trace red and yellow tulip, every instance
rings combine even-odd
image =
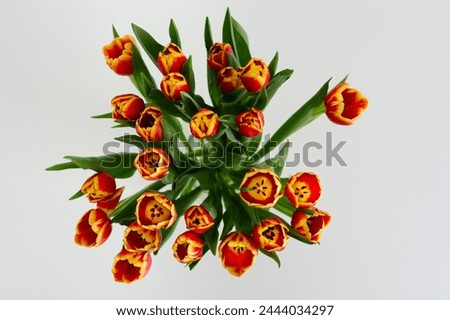
[[[81,188],[81,192],[87,195],[89,202],[94,203],[104,200],[116,192],[116,185],[114,177],[109,174],[105,172],[100,172],[93,175],[86,180],[83,184]]]
[[[240,187],[240,197],[250,206],[261,208],[268,208],[273,207],[282,196],[282,187],[280,179],[270,168],[253,168],[246,173]]]
[[[241,71],[242,70],[237,70],[234,68],[230,66],[220,69],[220,70],[217,75],[217,83],[222,93],[227,94],[237,89],[241,89],[244,88],[240,79]]]
[[[129,35],[124,36],[115,38],[111,43],[104,46],[102,50],[104,56],[107,64],[116,74],[125,76],[133,74],[132,57],[133,48],[132,44],[136,41]]]
[[[188,264],[202,258],[203,249],[204,241],[201,236],[196,233],[192,231],[186,231],[178,236],[175,241],[172,247],[173,255],[178,262]]]
[[[268,85],[270,80],[270,72],[267,66],[262,59],[252,58],[247,64],[244,68],[241,74],[240,78],[245,89],[252,93],[256,93],[260,91]]]
[[[162,74],[166,75],[173,72],[181,73],[183,65],[188,60],[180,48],[174,43],[170,43],[158,54],[157,63],[158,67]]]
[[[115,257],[113,262],[112,271],[113,276],[115,281],[125,283],[131,283],[141,279],[145,277],[148,273],[152,263],[151,255],[148,251],[144,251],[130,252],[123,248]]]
[[[194,205],[189,207],[185,213],[184,217],[187,229],[197,233],[201,234],[206,232],[214,226],[214,220],[210,214],[203,205]]]
[[[137,221],[133,221],[125,230],[123,240],[124,248],[130,252],[143,251],[153,251],[158,249],[161,244],[162,240],[161,230],[157,229],[150,229],[142,227]]]
[[[254,226],[253,233],[253,238],[260,248],[269,251],[279,251],[283,250],[286,246],[289,239],[288,234],[288,228],[279,218],[275,217],[270,217],[262,220],[260,224]]]
[[[177,217],[177,214],[175,206],[165,195],[157,192],[148,191],[142,194],[137,200],[136,212],[137,222],[143,227],[151,230],[158,229],[166,229],[173,225]]]
[[[119,95],[114,97],[111,101],[112,111],[112,118],[118,120],[124,120],[122,119],[133,121],[139,118],[140,114],[145,108],[145,104],[143,100],[138,96],[134,94],[125,94]]]
[[[227,54],[233,54],[233,50],[230,44],[226,43],[214,43],[211,47],[209,51],[208,60],[207,58],[207,63],[210,68],[215,71],[219,71],[224,67],[228,66],[228,58]]]
[[[124,186],[120,188],[116,189],[116,191],[106,198],[97,202],[97,209],[101,209],[103,211],[108,215],[112,213],[114,211],[118,204],[120,200],[122,194],[124,190]]]
[[[165,97],[170,100],[177,101],[181,99],[181,92],[189,92],[190,86],[187,81],[183,74],[177,72],[173,72],[164,76],[160,84],[160,88]]]
[[[239,127],[239,131],[243,136],[252,138],[257,136],[261,134],[263,130],[264,124],[264,115],[261,110],[256,108],[252,108],[251,110],[247,111],[241,113],[236,116],[236,121]]]
[[[218,114],[211,110],[204,108],[202,108],[193,116],[190,122],[190,130],[194,137],[201,139],[211,137],[216,135],[220,127],[220,123]]]
[[[145,149],[135,158],[134,163],[135,168],[138,170],[142,178],[146,180],[157,180],[163,177],[168,171],[170,163],[170,158],[168,154],[163,150],[159,148],[150,147]]]
[[[238,277],[242,276],[245,272],[253,266],[255,259],[258,254],[258,247],[254,240],[248,235],[242,232],[237,232],[235,231],[230,233],[221,241],[218,249],[219,257],[224,268],[231,274]]]
[[[136,121],[135,128],[138,135],[148,142],[153,141],[160,141],[163,137],[163,129],[162,122],[163,116],[159,107],[153,105],[146,108],[142,112],[138,120]]]
[[[321,184],[319,179],[317,175],[311,172],[300,172],[290,177],[285,187],[285,194],[295,208],[301,208],[306,209],[311,207],[317,202],[321,195]]]
[[[76,232],[74,238],[75,243],[81,246],[88,247],[95,247],[99,246],[105,242],[111,234],[112,228],[112,223],[105,212],[99,209],[91,209],[83,215],[76,225]]]
[[[312,208],[313,214],[312,216],[300,211],[297,211],[293,214],[291,222],[292,227],[301,235],[312,242],[316,242],[320,241],[323,229],[327,227],[331,220],[331,216],[327,212],[320,210],[316,208]]]
[[[361,115],[368,106],[368,100],[356,89],[352,88],[346,83],[341,83],[329,92],[324,101],[327,117],[333,122],[340,125],[352,125]]]

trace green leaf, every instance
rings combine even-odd
[[[279,58],[278,52],[276,52],[275,55],[271,61],[268,66],[269,72],[270,70],[270,75],[273,76],[277,73],[276,72],[278,64]]]
[[[114,25],[112,25],[112,30],[113,36],[114,38],[118,38],[119,36],[119,35]]]
[[[80,189],[79,191],[77,191],[74,195],[69,198],[69,200],[73,200],[81,197],[85,195]]]
[[[239,56],[239,52],[237,52],[237,48],[234,36],[233,24],[231,14],[229,8],[227,8],[227,9],[223,23],[222,30],[222,39],[224,43],[227,43],[231,45],[233,49],[235,55],[239,63],[240,61]]]
[[[241,66],[245,66],[250,60],[252,57],[249,48],[249,42],[247,34],[241,25],[233,18],[232,19],[232,23],[236,49],[239,53],[239,61],[241,65]]]
[[[209,230],[205,233],[203,235],[205,241],[210,250],[213,255],[216,255],[218,241],[219,239],[219,233],[216,225],[214,225],[214,227]]]
[[[227,52],[228,64],[235,69],[238,69],[240,65],[239,66],[239,61],[237,59],[234,55]]]
[[[280,269],[281,266],[281,262],[276,252],[270,252],[265,250],[261,248],[259,248],[259,251],[270,258],[274,260],[277,264]]]
[[[284,123],[274,134],[269,140],[255,155],[256,162],[276,147],[292,134],[300,129],[312,121],[325,112],[323,103],[328,91],[328,85],[331,79],[330,79],[320,88],[318,92],[291,116]]]
[[[232,229],[233,229],[234,225],[232,217],[232,214],[230,210],[228,210],[224,212],[223,217],[223,225],[222,232],[220,236],[221,241]]]
[[[168,100],[160,90],[153,90],[149,96],[148,101],[150,104],[154,104],[160,107],[162,113],[165,118],[168,115],[172,115],[176,117],[179,117],[188,122],[191,120],[191,117],[177,104],[170,100]]]
[[[210,68],[208,66],[207,71],[207,77],[209,94],[212,102],[215,107],[218,107],[220,103],[220,99],[222,95],[222,93],[217,83],[217,73]]]
[[[349,75],[348,73],[338,84],[341,84],[346,82]]]
[[[140,136],[136,135],[124,134],[123,136],[117,137],[116,136],[115,140],[128,144],[133,145],[142,150],[146,148],[147,148],[148,144],[147,142],[143,140]]]
[[[113,128],[124,128],[128,127],[135,128],[135,122],[127,120],[114,120],[114,124],[115,123],[117,124],[112,127]]]
[[[69,156],[63,157],[69,160],[75,165],[79,168],[86,169],[90,169],[99,172],[106,172],[110,174],[116,178],[127,178],[132,176],[136,170],[133,164],[133,162],[137,155],[136,153],[116,153],[97,157],[87,157]]]
[[[195,78],[192,63],[192,56],[189,56],[188,60],[187,60],[183,66],[182,71],[182,73],[185,77],[190,87],[189,93],[194,94],[195,90]]]
[[[72,162],[64,162],[66,163],[62,163],[51,166],[45,169],[45,170],[50,171],[57,171],[69,169],[74,169],[79,168],[77,165]]]
[[[111,119],[112,117],[112,112],[110,112],[108,113],[92,116],[91,117],[91,118],[96,119]]]
[[[171,19],[170,22],[169,28],[169,32],[170,38],[172,43],[175,43],[181,50],[181,42],[178,30],[175,23],[173,19]]]
[[[159,52],[163,50],[164,48],[165,47],[158,42],[146,31],[140,27],[134,24],[132,24],[132,28],[135,34],[137,39],[148,55],[155,65],[157,66],[157,61]]]
[[[212,32],[210,22],[208,17],[206,17],[205,24],[204,33],[204,37],[205,47],[208,55],[210,49],[214,42],[212,35]]]
[[[264,101],[258,101],[256,104],[262,111],[267,105],[273,97],[279,88],[290,78],[293,73],[293,70],[287,69],[285,69],[276,74],[270,81],[268,86],[265,88],[265,92],[266,96],[264,98],[263,96]]]
[[[134,43],[132,44],[133,52],[132,57],[133,73],[130,77],[130,79],[142,95],[147,99],[150,95],[151,91],[156,88],[155,82],[143,60],[138,49]]]

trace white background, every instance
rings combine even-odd
[[[0,262],[0,299],[446,299],[450,298],[450,217],[448,204],[450,171],[448,94],[450,82],[450,3],[444,0],[410,1],[305,0],[251,1],[95,1],[15,0],[1,3],[0,18],[1,57],[0,62],[0,91],[2,108],[1,205],[0,239],[2,246]],[[208,254],[192,273],[172,258],[170,246],[161,249],[146,279],[131,285],[114,283],[110,270],[113,258],[120,249],[123,227],[115,226],[112,236],[103,246],[93,249],[78,247],[72,242],[76,222],[91,206],[85,199],[67,200],[92,172],[78,170],[48,173],[46,167],[62,161],[65,155],[101,155],[103,144],[122,134],[121,129],[112,132],[109,120],[94,120],[89,116],[109,112],[109,100],[117,94],[136,92],[126,77],[118,77],[108,70],[100,48],[111,41],[111,24],[122,34],[131,33],[131,22],[138,24],[164,43],[169,41],[167,30],[170,18],[174,19],[180,31],[184,52],[193,55],[198,93],[206,95],[203,29],[205,16],[210,16],[215,40],[220,40],[220,27],[227,6],[249,34],[252,54],[269,61],[278,49],[280,56],[280,68],[292,68],[296,72],[267,107],[265,132],[272,132],[331,76],[334,85],[349,72],[349,84],[360,89],[370,100],[369,108],[353,127],[339,127],[322,117],[291,138],[298,153],[308,140],[325,144],[325,132],[332,132],[334,142],[348,141],[340,153],[348,165],[287,168],[285,176],[307,168],[321,175],[324,191],[318,206],[334,214],[332,223],[325,232],[320,246],[308,246],[293,240],[281,254],[282,268],[261,254],[253,267],[241,278],[232,277],[223,269],[218,258]],[[137,175],[130,180],[118,180],[118,185],[126,185],[125,197],[144,185]],[[324,149],[310,155],[324,160]],[[160,77],[152,67],[155,78]]]

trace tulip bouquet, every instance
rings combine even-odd
[[[224,268],[233,276],[242,276],[253,264],[259,252],[280,263],[277,252],[284,250],[290,237],[310,245],[318,243],[331,218],[328,213],[315,206],[323,191],[318,175],[304,170],[289,177],[281,177],[290,145],[286,140],[292,134],[324,113],[334,122],[341,125],[351,125],[368,106],[367,99],[357,90],[352,88],[343,80],[329,91],[330,79],[277,130],[264,143],[261,138],[265,123],[264,110],[281,85],[290,77],[293,71],[288,69],[277,71],[278,53],[274,55],[269,64],[251,54],[247,34],[227,9],[223,24],[221,42],[214,41],[208,17],[206,21],[204,34],[209,102],[196,93],[192,58],[184,54],[176,24],[171,19],[169,27],[170,43],[164,46],[138,25],[132,24],[134,35],[120,36],[113,26],[113,41],[102,48],[107,64],[116,74],[129,77],[138,92],[118,95],[111,99],[112,112],[93,117],[112,120],[115,128],[129,128],[133,132],[115,138],[120,142],[137,147],[138,152],[122,152],[94,157],[66,156],[67,161],[53,166],[47,170],[60,170],[76,168],[88,169],[94,171],[70,199],[75,199],[84,195],[94,207],[83,215],[76,226],[74,242],[85,247],[99,247],[111,234],[113,224],[124,225],[123,246],[113,260],[112,273],[116,281],[130,283],[146,276],[152,263],[152,258],[171,237],[181,219],[187,228],[172,241],[173,257],[191,269],[209,252],[219,257]],[[149,182],[142,190],[121,200],[125,188],[116,186],[116,179],[130,178],[137,171],[141,178]],[[158,72],[159,87],[143,58],[151,60]],[[188,138],[183,131],[190,131]]]

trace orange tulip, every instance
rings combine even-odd
[[[132,58],[132,53],[133,49],[132,44],[136,41],[129,35],[122,37],[118,37],[113,40],[110,44],[104,46],[102,50],[107,64],[116,74],[121,75],[130,75],[133,73]]]
[[[101,209],[103,211],[108,215],[112,213],[115,209],[117,206],[119,202],[124,189],[124,187],[120,187],[122,188],[119,188],[112,194],[106,198],[102,200],[97,202],[97,209]]]
[[[313,173],[309,172],[300,172],[290,177],[285,187],[285,194],[295,208],[303,208],[305,209],[311,207],[316,203],[319,198],[321,194],[321,185],[318,176]]]
[[[253,239],[257,242],[258,246],[265,250],[270,251],[279,251],[283,250],[286,246],[289,238],[288,235],[288,229],[280,219],[276,217],[268,217],[270,218],[263,219],[259,225],[255,225],[253,231]]]
[[[105,172],[100,172],[93,175],[86,180],[83,184],[81,188],[82,193],[87,194],[88,200],[92,203],[98,202],[107,198],[116,192],[116,185],[114,177],[109,174]]]
[[[148,191],[142,194],[137,200],[136,212],[137,222],[143,227],[151,230],[168,228],[173,225],[177,217],[177,214],[175,206],[165,195],[157,192]]]
[[[237,89],[244,88],[240,79],[241,71],[242,70],[237,70],[230,66],[220,69],[220,70],[217,75],[217,82],[219,87],[222,92],[222,93],[227,94]]]
[[[164,150],[158,148],[150,147],[145,149],[136,157],[134,161],[134,165],[139,172],[142,178],[146,180],[156,180],[162,178],[168,171],[170,163],[170,159],[168,155]]]
[[[112,228],[112,223],[105,212],[99,209],[91,209],[83,215],[76,225],[76,232],[74,238],[75,243],[81,246],[88,247],[95,247],[99,246],[105,242],[111,234]]]
[[[258,254],[258,249],[257,245],[251,237],[241,232],[231,232],[220,243],[218,251],[223,267],[231,274],[238,277],[242,276],[247,270],[253,266],[255,259]]]
[[[143,227],[137,221],[133,221],[125,230],[123,240],[124,248],[130,252],[143,251],[153,251],[158,249],[162,241],[162,237],[160,229],[155,229],[151,230]]]
[[[256,93],[260,91],[268,85],[270,80],[270,72],[268,68],[262,59],[252,58],[244,68],[241,74],[241,80],[243,85],[248,92]]]
[[[202,258],[203,247],[204,245],[204,241],[201,236],[196,233],[192,231],[186,231],[178,236],[175,241],[172,247],[174,258],[181,263],[189,264]]]
[[[211,47],[209,51],[208,60],[207,58],[207,63],[210,68],[215,71],[219,71],[224,67],[228,66],[228,58],[227,54],[233,54],[233,51],[231,45],[227,43],[216,43],[211,46]]]
[[[320,210],[316,208],[312,208],[314,213],[312,216],[300,211],[297,211],[293,214],[291,224],[294,229],[301,235],[312,242],[316,242],[320,241],[323,229],[328,226],[331,220],[331,216],[327,212]]]
[[[165,75],[174,72],[181,73],[182,68],[187,59],[185,55],[177,45],[173,43],[169,43],[163,50],[164,51],[159,52],[157,60],[157,64],[160,71]]]
[[[170,100],[177,101],[181,99],[181,92],[189,92],[190,87],[185,77],[181,73],[173,72],[166,75],[161,81],[160,88],[166,98]]]
[[[368,106],[368,100],[356,89],[352,88],[346,83],[341,83],[329,92],[324,101],[326,109],[326,114],[331,121],[340,125],[352,125],[361,115]]]
[[[282,187],[280,179],[270,168],[253,168],[248,172],[247,172],[240,186],[241,191],[240,194],[241,198],[250,206],[261,208],[268,208],[274,206],[278,200],[282,197]]]
[[[112,119],[122,120],[124,119],[128,120],[133,121],[139,118],[141,112],[145,109],[145,105],[143,100],[139,96],[132,94],[125,94],[119,95],[114,97],[111,101],[111,105],[113,110],[112,113]]]
[[[115,281],[125,283],[131,283],[141,279],[145,277],[148,273],[152,263],[151,254],[147,251],[130,252],[123,248],[115,257],[113,262],[112,271]]]

